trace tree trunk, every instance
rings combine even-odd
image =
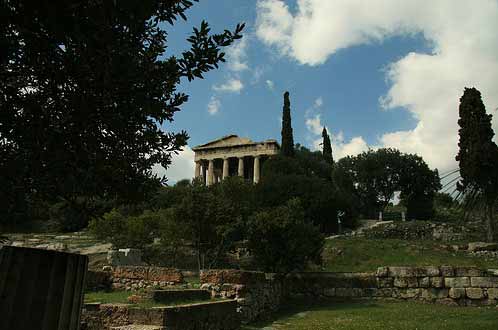
[[[486,213],[485,211],[486,217],[486,227],[487,241],[489,242],[493,242],[494,240],[494,219],[493,215],[494,215],[493,209],[494,203],[489,201],[486,205]]]

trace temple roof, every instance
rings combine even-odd
[[[277,143],[276,140],[267,140],[263,142],[255,142],[248,138],[242,138],[234,134],[230,134],[209,142],[192,148],[193,151],[206,149],[221,148],[237,146],[249,145],[253,145],[261,143]]]

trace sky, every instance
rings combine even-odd
[[[281,119],[284,91],[290,91],[292,123],[295,142],[314,150],[320,150],[322,128],[326,126],[332,138],[333,155],[336,160],[348,155],[355,155],[371,148],[391,147],[422,156],[430,167],[444,173],[457,168],[455,157],[458,150],[458,103],[465,87],[475,87],[481,91],[487,111],[493,115],[493,129],[498,133],[498,0],[205,0],[201,0],[187,11],[187,22],[181,21],[172,26],[164,25],[169,34],[166,56],[177,55],[188,48],[187,38],[202,20],[207,20],[214,33],[233,28],[240,22],[246,23],[242,39],[225,49],[227,61],[218,69],[207,73],[204,79],[180,83],[179,90],[191,96],[174,118],[174,122],[163,125],[165,131],[187,131],[190,137],[188,146],[173,159],[173,164],[166,170],[157,165],[154,170],[157,174],[166,176],[171,183],[194,175],[193,153],[191,148],[229,134],[235,134],[257,141],[273,138],[280,141]]]

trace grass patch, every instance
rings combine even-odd
[[[486,269],[489,268],[498,268],[498,260],[471,256],[462,251],[454,252],[441,247],[442,243],[434,241],[412,241],[393,239],[372,239],[358,238],[342,239],[327,240],[323,253],[324,265],[323,270],[334,272],[356,272],[373,271],[382,266],[420,266],[439,265],[462,266],[473,266]]]
[[[158,307],[168,307],[189,304],[193,304],[205,302],[220,301],[225,299],[196,300],[182,300],[174,301],[166,303],[162,303],[156,302],[151,299],[148,299],[135,304],[131,304],[127,299],[131,295],[137,294],[137,292],[124,291],[99,291],[95,292],[89,292],[85,293],[84,300],[85,303],[96,303],[109,304],[111,303],[116,304],[120,303],[125,304],[129,304],[135,307],[147,308]],[[143,292],[138,292],[140,294]]]
[[[356,330],[360,329],[371,330],[415,330],[419,329],[430,330],[493,330],[498,329],[498,311],[492,308],[458,307],[452,307],[411,302],[359,302],[355,303],[333,303],[312,307],[297,306],[280,315],[276,321],[243,327],[243,330],[255,330],[259,329],[272,330]]]

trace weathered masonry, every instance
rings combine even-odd
[[[195,153],[195,177],[200,179],[207,185],[211,185],[220,181],[229,176],[240,176],[255,183],[259,182],[261,174],[261,165],[264,160],[278,153],[279,146],[276,140],[268,140],[261,142],[254,142],[247,138],[241,138],[236,135],[229,135],[202,145],[197,146],[192,149]]]

